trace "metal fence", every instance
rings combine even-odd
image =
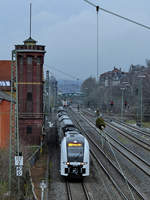
[[[39,160],[41,152],[41,148],[43,148],[44,145],[42,145],[42,147],[40,146],[28,160],[29,166],[27,173],[29,174],[30,182],[32,189],[32,196],[33,194],[32,198],[25,199],[28,200],[38,200],[37,196],[36,195],[34,190],[34,186],[31,175],[31,169],[35,164],[37,160]]]

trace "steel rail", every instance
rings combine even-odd
[[[112,183],[118,192],[123,198],[123,199],[128,200],[129,200],[126,196],[121,190],[121,189],[110,174],[109,173],[107,170],[96,156],[93,150],[91,148],[90,152],[91,152],[93,156],[96,160],[100,166],[103,170],[104,172]],[[86,136],[96,147],[96,149],[97,147],[100,152],[101,150],[101,152],[108,160],[117,171],[123,178],[124,181],[124,178],[121,172],[116,167],[109,159],[105,154],[92,139],[87,135],[86,130],[82,127],[81,126],[77,121],[78,120],[74,119],[72,120],[75,121],[79,127],[79,128],[82,132],[83,134],[83,131],[85,136],[86,134]]]
[[[70,185],[67,179],[66,182],[66,187],[68,200],[72,200],[71,189],[70,190]]]
[[[120,120],[115,119],[114,121],[115,121],[119,124],[124,124],[122,125],[132,130],[136,130],[135,131],[140,133],[146,136],[150,137],[150,132],[145,131],[138,129],[140,128],[135,127],[131,126],[133,125],[127,124],[124,122],[118,121]]]
[[[68,200],[73,200],[72,191],[71,193],[70,182],[69,184],[68,180],[66,180],[66,184],[67,194]],[[88,191],[84,182],[82,182],[78,184],[81,184],[83,192],[84,192],[85,197],[87,200],[91,200],[91,198]]]
[[[81,125],[75,120],[77,119],[74,119],[80,128],[81,131],[84,132],[84,133],[88,138],[99,150],[100,152],[101,150],[101,152],[107,159],[111,164],[118,172],[124,179],[124,177],[122,173],[114,164],[103,151],[104,150],[100,149],[100,147],[88,136],[86,132],[83,128],[84,127],[79,126]],[[141,198],[144,200],[146,199],[145,195],[139,191],[137,187],[132,184],[130,180],[126,178],[126,179],[129,184]]]
[[[111,121],[113,119],[113,121],[117,122],[118,124],[122,124],[126,127],[132,130],[136,130],[134,131],[141,133],[146,136],[150,137],[150,132],[144,130],[140,130],[138,127],[134,127],[131,125],[124,122],[118,120],[118,119],[112,118],[111,117]],[[94,116],[94,114],[93,114],[88,111],[81,111],[84,113],[85,112],[92,116],[93,118]],[[110,119],[110,117],[109,117],[108,116],[105,118]],[[106,121],[109,123],[107,120]]]
[[[123,198],[125,200],[129,200],[126,196],[121,190],[121,189],[115,181],[113,177],[111,176],[107,170],[103,165],[101,162],[96,156],[93,150],[91,148],[90,151],[93,156],[98,163],[101,168],[102,168],[104,172],[112,183],[118,192]],[[74,117],[73,120],[74,121],[75,121],[79,128],[82,133],[84,132],[84,136],[85,134],[86,136],[98,149],[108,160],[112,165],[119,173],[123,178],[124,180],[124,178],[122,174],[118,169],[109,159],[105,154],[91,138],[87,135],[86,130],[82,127],[81,126]]]
[[[138,129],[140,128],[134,127],[131,125],[124,122],[120,121],[117,119],[113,118],[113,121],[115,121],[119,124],[122,124],[126,127],[130,129],[140,133],[146,136],[150,137],[150,132],[142,130]],[[81,111],[84,113],[85,112],[92,116],[93,117],[95,117],[94,114],[93,114],[88,111]],[[106,118],[111,119],[109,117]],[[106,119],[107,123],[110,123],[107,121]]]
[[[125,130],[119,129],[118,127],[107,122],[106,123],[107,125],[113,129],[117,130],[120,134],[125,136],[127,138],[131,140],[137,144],[141,146],[145,149],[149,151],[150,151],[150,144],[149,144],[146,142],[142,140],[141,139],[136,137],[136,136],[130,134],[130,132],[128,132]]]
[[[80,183],[82,184],[82,187],[87,200],[91,200],[91,198],[88,191],[86,186],[84,182]]]
[[[131,132],[128,132],[125,130],[120,129],[116,126],[109,123],[105,121],[109,127],[110,127],[116,130],[121,134],[123,135],[137,144],[141,146],[145,149],[149,151],[150,151],[150,144],[148,144],[148,143],[144,141],[139,138],[138,138],[130,133]],[[90,115],[92,114],[88,112]],[[90,119],[91,123],[94,123],[91,121]],[[81,112],[80,113],[81,115]]]
[[[132,151],[130,150],[125,146],[119,142],[114,138],[111,136],[105,131],[105,134],[110,138],[113,140],[128,152],[138,159],[137,162],[128,157],[128,156],[116,147],[113,143],[109,141],[113,147],[122,154],[135,165],[147,175],[150,176],[150,172],[149,167],[150,167],[150,163],[149,163],[138,155]],[[94,125],[91,125],[93,129],[97,131],[95,132],[99,132],[97,133],[100,134],[99,130],[96,129],[98,128],[96,128],[94,123],[90,121],[90,122],[89,124],[89,120],[87,119],[83,116],[84,118],[90,126],[90,124],[91,123]],[[144,168],[137,163],[138,161],[138,160],[146,165]],[[108,140],[106,138],[105,139],[108,143]],[[102,134],[101,136],[103,137]]]
[[[104,172],[111,181],[114,186],[117,190],[123,199],[128,200],[129,200],[126,196],[121,190],[121,189],[110,174],[109,173],[106,168],[105,168],[101,162],[97,157],[93,150],[91,149],[90,151],[92,155],[95,159],[99,165],[103,170]]]

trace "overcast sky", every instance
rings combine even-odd
[[[0,60],[11,59],[11,50],[13,50],[15,44],[22,44],[23,41],[29,37],[29,4],[32,3],[32,38],[38,41],[38,44],[46,45],[45,66],[45,70],[49,69],[56,77],[58,79],[72,79],[72,76],[83,80],[90,76],[96,77],[96,46],[97,42],[96,37],[96,13],[95,8],[89,5],[82,0],[10,0],[6,0],[4,1],[0,1],[0,53]],[[115,66],[127,72],[131,64],[141,64],[145,65],[145,58],[150,59],[150,31],[136,25],[130,23],[101,11],[99,13],[99,72],[102,73],[112,70],[114,66]],[[106,9],[140,22],[150,26],[150,0],[92,0],[90,1]],[[57,71],[59,70],[70,75],[66,76],[62,73]],[[53,68],[59,69],[55,71]]]

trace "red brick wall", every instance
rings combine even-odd
[[[20,113],[24,113],[28,112],[27,93],[30,92],[31,92],[33,97],[32,104],[33,109],[32,110],[33,113],[42,113],[43,111],[43,80],[42,82],[43,76],[43,56],[45,56],[41,53],[19,53],[18,60],[18,81],[21,83],[26,83],[24,84],[19,84],[19,111]],[[27,64],[27,58],[28,56],[32,56],[32,64]],[[41,57],[41,63],[39,64],[36,63],[38,57]],[[20,64],[20,56],[24,57],[23,58],[23,64]],[[33,84],[29,84],[29,82],[31,83]]]
[[[19,129],[20,137],[21,139],[23,144],[28,145],[40,145],[40,140],[42,132],[42,123],[43,123],[41,119],[36,119],[38,120],[32,119],[25,119],[21,120],[20,118],[19,125]],[[27,127],[32,127],[32,133],[27,133]]]
[[[39,145],[40,143],[40,139],[42,132],[42,130],[43,118],[41,114],[43,113],[43,69],[44,53],[42,52],[19,52],[18,55],[17,59],[18,69],[18,82],[20,83],[18,89],[19,87],[19,131],[21,138],[23,142],[29,145]],[[28,92],[32,94],[32,100],[27,100],[27,96]],[[27,127],[32,127],[32,133],[27,133]],[[32,63],[27,63],[27,60],[30,55],[32,58]],[[37,64],[38,58],[39,57],[41,58],[41,62]]]
[[[9,128],[10,122],[10,102],[6,101],[7,100],[3,100],[1,101],[0,102],[0,148],[4,148],[8,147],[9,143],[9,139],[10,127]]]

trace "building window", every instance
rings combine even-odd
[[[19,58],[20,61],[20,64],[23,64],[23,56],[20,56],[20,60]]]
[[[37,64],[41,64],[41,57],[37,57]]]
[[[25,129],[27,130],[27,134],[31,134],[32,132],[32,128],[33,127],[29,126]]]
[[[29,56],[27,58],[27,64],[32,64],[32,58],[33,57]]]
[[[27,94],[27,101],[32,101],[32,94],[33,93],[29,92]]]

